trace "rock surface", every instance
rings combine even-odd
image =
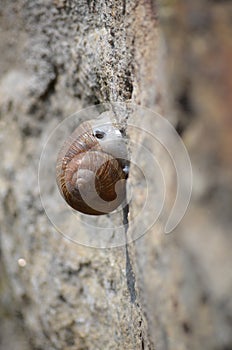
[[[19,1],[12,3],[1,1],[1,43],[4,54],[1,60],[0,100],[1,104],[1,171],[3,175],[1,182],[1,258],[4,271],[1,312],[5,319],[3,330],[1,334],[1,348],[24,349],[37,349],[132,349],[152,346],[148,334],[146,318],[139,297],[135,301],[136,289],[133,268],[128,251],[132,248],[96,249],[76,245],[59,235],[48,220],[41,204],[37,182],[39,159],[45,140],[57,124],[68,116],[84,107],[109,100],[119,100],[132,99],[133,83],[137,86],[134,65],[139,64],[143,26],[144,37],[150,37],[146,32],[148,27],[155,31],[155,23],[150,5],[132,1],[120,3],[99,1]],[[143,22],[147,15],[152,18],[144,26]],[[51,206],[57,205],[51,192]],[[9,336],[17,328],[19,335]],[[53,148],[55,154],[59,151]]]
[[[0,349],[19,350],[45,349],[50,350],[119,349],[196,350],[200,349],[229,350],[232,344],[231,327],[232,312],[231,297],[232,292],[231,223],[232,187],[231,124],[231,25],[229,15],[231,8],[230,2],[203,1],[187,2],[179,0],[174,3],[163,1],[158,10],[153,1],[53,0],[43,1],[18,0],[14,2],[2,0],[0,6],[1,25],[0,38],[1,55],[0,74],[0,124],[1,174],[0,185],[1,255],[0,312],[1,318]],[[96,249],[75,244],[63,238],[49,221],[41,204],[38,183],[38,165],[42,149],[49,134],[66,117],[82,108],[106,101],[132,101],[139,105],[145,105],[162,114],[173,123],[184,141],[190,155],[194,177],[192,198],[187,213],[179,226],[169,235],[163,234],[163,221],[159,220],[149,232],[132,244],[112,249]],[[167,188],[166,213],[171,207],[175,196],[176,182],[172,164],[159,157],[164,169]],[[140,195],[130,205],[128,236],[133,235],[131,218],[146,197],[141,186]],[[140,182],[139,176],[133,168],[129,180],[133,190]],[[151,116],[146,126],[152,130],[154,124]],[[51,191],[50,206],[55,206],[56,202]],[[160,30],[157,29],[157,10],[160,18]],[[125,214],[119,218],[121,224],[127,219]],[[144,214],[144,223],[149,217],[149,212]],[[99,224],[108,220],[99,218]],[[85,233],[80,225],[80,235]]]

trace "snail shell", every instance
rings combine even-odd
[[[84,122],[68,137],[60,151],[57,159],[56,172],[56,179],[61,194],[69,205],[76,210],[89,215],[100,215],[108,213],[116,209],[125,200],[126,191],[125,187],[128,170],[123,171],[123,167],[128,168],[125,162],[127,158],[127,150],[125,140],[118,128],[113,125],[110,120],[109,115],[105,111],[101,119]]]

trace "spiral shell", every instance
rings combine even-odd
[[[60,151],[57,159],[56,172],[56,179],[60,192],[68,204],[74,209],[85,214],[94,215],[100,215],[108,213],[116,209],[122,203],[125,198],[126,173],[123,170],[123,159],[126,155],[126,145],[120,132],[112,123],[102,124],[107,119],[103,118],[100,122],[92,121],[84,122],[68,137]]]

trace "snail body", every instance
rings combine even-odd
[[[116,209],[124,201],[126,194],[126,182],[128,167],[124,165],[127,158],[127,151],[125,141],[119,129],[112,124],[106,111],[101,119],[83,122],[68,138],[65,142],[58,155],[56,169],[56,179],[61,194],[69,205],[74,209],[85,214],[94,215],[100,215],[108,213]]]

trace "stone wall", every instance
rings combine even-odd
[[[231,350],[231,294],[232,290],[231,261],[231,137],[231,76],[230,59],[232,55],[231,41],[230,2],[204,1],[186,2],[179,0],[173,3],[167,1],[157,4],[151,0],[108,1],[56,0],[18,0],[14,2],[2,0],[0,6],[1,25],[0,38],[1,54],[0,79],[1,180],[0,184],[1,252],[1,313],[0,348],[17,350],[42,349],[50,350],[61,349],[144,349],[171,350],[200,349]],[[190,155],[193,172],[193,193],[187,213],[179,226],[169,235],[164,235],[162,219],[142,237],[132,244],[112,249],[96,249],[74,244],[60,236],[48,219],[41,204],[38,183],[38,164],[45,140],[58,123],[82,108],[106,101],[131,101],[159,112],[172,122],[183,139]],[[167,182],[167,195],[166,212],[170,209],[175,196],[176,184],[171,163],[164,165]],[[132,171],[128,181],[132,187],[136,184],[136,173]],[[136,212],[137,200],[129,204],[131,217]],[[26,266],[20,266],[19,258],[26,260]],[[128,235],[133,235],[131,229],[129,216]],[[51,191],[51,207],[56,204]]]

